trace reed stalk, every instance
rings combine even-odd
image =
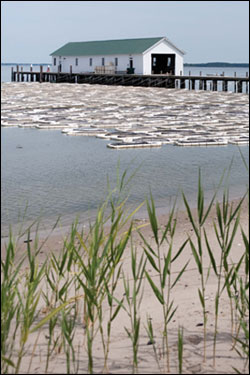
[[[178,366],[179,374],[182,374],[183,364],[183,334],[184,328],[182,327],[178,327]]]
[[[143,289],[141,290],[143,279],[144,281],[144,275],[146,263],[147,260],[144,259],[144,253],[140,258],[139,262],[137,262],[137,250],[133,246],[132,239],[131,242],[131,258],[132,282],[132,290],[131,290],[129,277],[126,278],[124,274],[123,275],[124,289],[125,293],[125,297],[128,307],[126,310],[128,314],[130,321],[130,329],[125,326],[125,330],[132,343],[133,355],[133,366],[132,373],[138,373],[138,351],[139,347],[140,327],[141,323],[140,312],[140,306],[142,301],[143,295]]]
[[[208,279],[210,267],[209,266],[207,275],[204,274],[203,254],[202,241],[202,229],[204,225],[209,213],[211,209],[217,193],[216,190],[211,200],[205,213],[204,208],[204,190],[201,183],[201,172],[199,168],[198,184],[197,203],[197,222],[194,218],[187,200],[185,195],[186,194],[182,193],[183,198],[190,222],[193,228],[196,241],[196,246],[190,236],[189,241],[194,259],[197,266],[201,281],[201,288],[202,289],[198,288],[198,293],[203,313],[203,336],[204,340],[203,353],[203,357],[204,363],[206,360],[206,346],[207,328],[206,295],[206,283]],[[223,175],[220,181],[219,185],[220,187],[224,175]]]
[[[19,317],[20,311],[20,307],[17,301],[17,286],[19,282],[19,273],[24,260],[24,256],[17,262],[16,257],[17,250],[14,238],[10,227],[8,242],[6,246],[6,255],[5,260],[1,259],[1,373],[9,373],[9,366],[15,369],[15,365],[12,359],[13,352],[16,336],[20,323]]]
[[[154,356],[159,369],[160,374],[162,371],[160,363],[159,356],[157,352],[156,344],[155,339],[153,328],[152,319],[148,314],[147,319],[147,326],[145,326],[146,331],[149,339],[149,344],[151,344],[153,346]]]
[[[188,241],[184,242],[174,257],[172,253],[174,236],[176,227],[176,219],[174,219],[175,209],[175,204],[171,211],[163,233],[160,233],[160,228],[158,224],[153,197],[151,193],[150,197],[150,201],[146,200],[150,225],[153,233],[156,250],[151,246],[140,232],[139,233],[144,243],[144,251],[148,260],[158,275],[159,281],[159,288],[154,282],[146,270],[145,273],[147,279],[157,299],[162,306],[163,320],[163,351],[166,355],[166,367],[168,372],[170,372],[170,361],[168,339],[168,324],[171,320],[176,312],[177,308],[173,308],[173,302],[170,298],[171,291],[187,267],[188,261],[178,274],[174,282],[171,281],[171,263],[179,257]],[[166,241],[168,249],[166,255],[162,253],[162,243]],[[162,254],[163,256],[163,262],[162,259]]]
[[[18,284],[16,287],[16,291],[20,308],[19,320],[20,322],[20,333],[19,348],[17,356],[17,363],[15,369],[15,373],[18,374],[20,367],[26,344],[30,333],[30,329],[37,315],[37,306],[40,298],[41,292],[39,288],[41,281],[44,275],[44,271],[46,263],[46,261],[43,265],[39,271],[39,268],[36,260],[38,253],[36,248],[32,250],[30,244],[30,233],[28,230],[27,245],[27,253],[29,264],[29,268],[26,274],[26,279],[23,287],[20,292]]]
[[[213,346],[213,365],[215,368],[216,354],[216,343],[218,328],[218,323],[219,303],[221,295],[226,286],[228,290],[230,284],[228,283],[229,277],[229,270],[228,259],[239,224],[240,220],[240,208],[245,197],[245,195],[241,200],[234,210],[233,207],[229,202],[229,194],[228,190],[225,190],[223,196],[222,208],[218,202],[216,204],[216,215],[218,223],[217,226],[215,222],[213,223],[216,236],[221,252],[219,267],[217,268],[213,253],[208,240],[205,229],[204,228],[204,233],[206,244],[213,269],[217,278],[217,289],[215,299],[215,324]],[[223,286],[221,285],[222,281],[223,273],[226,281]],[[241,259],[238,264],[238,267],[240,267]],[[234,225],[233,222],[234,218],[235,220]]]

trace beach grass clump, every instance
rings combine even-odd
[[[245,271],[240,273],[238,265],[233,265],[233,269],[231,281],[229,286],[234,289],[231,294],[235,303],[235,331],[232,335],[234,341],[233,348],[239,355],[243,359],[244,363],[243,368],[243,372],[248,371],[249,373],[249,240],[246,235],[242,228],[241,229],[242,237],[244,242],[245,248],[245,252],[241,260],[244,258],[245,263],[243,269]],[[234,368],[237,373],[241,373],[239,370]]]
[[[190,206],[184,193],[182,193],[183,199],[187,212],[190,222],[194,231],[196,241],[195,243],[189,235],[189,241],[192,252],[193,257],[197,266],[200,278],[201,286],[198,290],[199,299],[202,307],[203,317],[203,334],[204,338],[203,357],[204,363],[206,360],[206,352],[207,330],[207,320],[206,297],[206,284],[208,280],[210,269],[210,267],[208,267],[207,273],[204,264],[204,249],[202,244],[203,238],[203,228],[205,223],[213,204],[216,197],[217,192],[216,190],[208,205],[205,211],[205,206],[204,189],[201,182],[201,172],[199,168],[198,184],[197,201],[197,214],[196,212],[197,220],[192,213]],[[220,182],[221,184],[222,178]]]
[[[30,231],[28,231],[27,240],[27,248],[28,268],[24,275],[24,283],[20,282],[16,287],[19,308],[19,312],[18,317],[20,325],[20,330],[19,347],[17,356],[18,358],[16,366],[15,373],[18,374],[20,367],[25,348],[30,332],[32,326],[39,314],[38,304],[41,297],[41,282],[44,276],[44,272],[46,264],[46,260],[41,267],[39,267],[37,258],[40,250],[37,247],[38,243],[36,238],[33,248],[31,248],[30,241]]]
[[[213,366],[215,366],[216,354],[216,343],[218,328],[219,304],[222,293],[225,286],[231,299],[231,292],[230,285],[232,281],[230,283],[230,268],[228,260],[240,222],[240,209],[245,196],[240,200],[235,209],[229,201],[229,193],[227,188],[223,194],[223,201],[221,207],[218,201],[216,204],[216,213],[217,225],[215,221],[213,221],[214,229],[219,246],[220,252],[220,258],[218,268],[217,266],[214,257],[205,228],[204,229],[204,234],[207,248],[213,269],[217,279],[217,288],[215,298],[215,316],[213,348]],[[233,273],[235,277],[244,256],[244,254],[239,261],[237,266]],[[223,284],[223,275],[225,281]],[[232,322],[231,321],[233,327],[233,320]]]
[[[154,282],[148,272],[145,269],[145,275],[152,289],[155,296],[162,306],[163,320],[162,350],[166,358],[166,368],[169,373],[170,371],[170,360],[168,338],[168,325],[178,308],[174,306],[174,302],[171,298],[171,291],[178,281],[188,265],[189,260],[184,266],[178,274],[174,282],[172,282],[171,275],[171,264],[180,256],[187,243],[187,239],[173,257],[173,244],[175,231],[176,229],[175,206],[171,210],[167,224],[162,233],[158,223],[154,201],[151,193],[150,200],[146,199],[149,220],[155,242],[152,247],[140,231],[139,233],[144,243],[144,251],[149,262],[157,273],[158,277],[159,285]],[[163,252],[163,243],[167,243],[167,250]]]
[[[144,254],[141,255],[139,262],[137,260],[137,250],[133,246],[132,239],[131,242],[131,259],[132,281],[132,286],[131,288],[129,276],[126,277],[123,272],[123,279],[125,295],[125,298],[127,305],[125,308],[129,317],[130,323],[130,328],[125,327],[125,331],[126,331],[130,339],[132,344],[133,354],[133,364],[132,373],[138,373],[138,359],[139,341],[141,324],[140,307],[142,301],[143,295],[143,291],[142,284],[144,280],[144,276],[147,259],[144,259]]]
[[[21,259],[18,264],[15,264],[16,252],[16,246],[11,229],[10,229],[8,243],[6,246],[6,255],[5,260],[1,259],[1,373],[8,373],[9,369],[9,365],[13,369],[15,369],[14,359],[12,359],[16,336],[20,323],[19,316],[20,310],[20,306],[17,302],[17,287],[19,283],[21,268],[24,258]]]

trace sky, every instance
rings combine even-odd
[[[249,61],[249,1],[244,1],[1,1],[1,63],[51,63],[51,53],[68,42],[121,39],[152,37],[166,37],[179,48],[185,51],[184,63],[226,62],[245,63]]]

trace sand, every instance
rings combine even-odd
[[[212,358],[214,327],[214,309],[217,280],[212,269],[206,285],[207,335],[207,361],[203,362],[203,315],[198,293],[200,282],[199,274],[189,245],[187,245],[180,256],[172,265],[172,279],[173,281],[185,264],[189,261],[187,268],[179,281],[171,292],[171,298],[174,302],[174,307],[179,306],[168,326],[169,332],[170,364],[171,373],[178,373],[178,353],[177,349],[178,327],[183,326],[184,331],[183,364],[183,373],[194,374],[202,373],[209,374],[220,374],[235,373],[233,366],[243,372],[244,362],[232,347],[230,307],[226,290],[222,295],[220,301],[218,331],[216,353],[216,364],[214,368]],[[147,280],[144,280],[144,293],[140,309],[141,325],[138,356],[138,372],[142,374],[157,374],[166,371],[165,365],[166,361],[162,354],[162,340],[163,322],[161,305],[155,296]],[[131,327],[126,311],[120,310],[119,316],[113,321],[112,328],[109,361],[108,360],[109,373],[124,374],[132,373],[132,365],[133,357],[132,346],[124,327]],[[32,358],[32,352],[37,333],[30,334],[28,342],[27,350],[22,362],[20,373],[27,373],[31,357],[32,361],[30,373],[40,374],[44,373],[46,358],[48,327],[44,326],[40,332],[34,356]],[[189,235],[195,242],[195,235],[185,211],[179,211],[173,249],[175,254]],[[63,239],[66,235],[65,230],[59,231],[52,234],[44,245],[38,259],[40,266],[44,261],[50,251],[57,256],[62,248]],[[88,373],[88,357],[84,345],[85,331],[81,321],[76,326],[75,339],[76,346],[80,345],[81,349],[79,357],[79,374]],[[215,259],[218,265],[220,253],[213,226],[215,218],[215,207],[213,207],[205,225],[206,230]],[[61,374],[66,373],[66,363],[64,351],[52,355],[48,373],[55,374]],[[98,334],[93,345],[94,373],[101,373],[103,369],[103,348]],[[230,263],[237,262],[245,250],[240,230],[237,231],[229,258]],[[161,371],[155,359],[153,345],[149,345],[149,340],[145,328],[148,316],[151,316],[155,337],[155,346],[160,359]],[[154,247],[154,238],[147,219],[137,219],[136,224],[143,225],[142,232],[149,243]],[[248,203],[245,199],[241,211],[241,227],[248,235]],[[130,256],[129,246],[125,251],[123,259],[123,267],[125,274],[131,277]],[[132,238],[139,257],[143,250],[143,241],[135,231]],[[159,276],[148,261],[146,269],[156,284]],[[118,299],[124,292],[122,279],[117,286],[116,295]],[[46,315],[45,303],[41,303],[38,321]],[[167,223],[168,214],[158,217],[162,228]],[[204,258],[204,267],[207,268],[209,264],[209,258],[206,251]],[[25,251],[26,246],[22,239],[19,244],[20,252]],[[168,246],[164,243],[161,250],[166,253]],[[104,320],[107,319],[107,304],[104,309]],[[4,255],[4,246],[2,242],[2,252]],[[238,201],[233,201],[235,208]]]

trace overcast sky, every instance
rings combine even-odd
[[[2,62],[44,63],[52,61],[49,54],[68,42],[153,37],[165,36],[178,47],[186,52],[183,62],[209,62],[213,61],[234,62],[248,62],[249,56],[249,1],[244,1],[1,1],[1,30]]]

